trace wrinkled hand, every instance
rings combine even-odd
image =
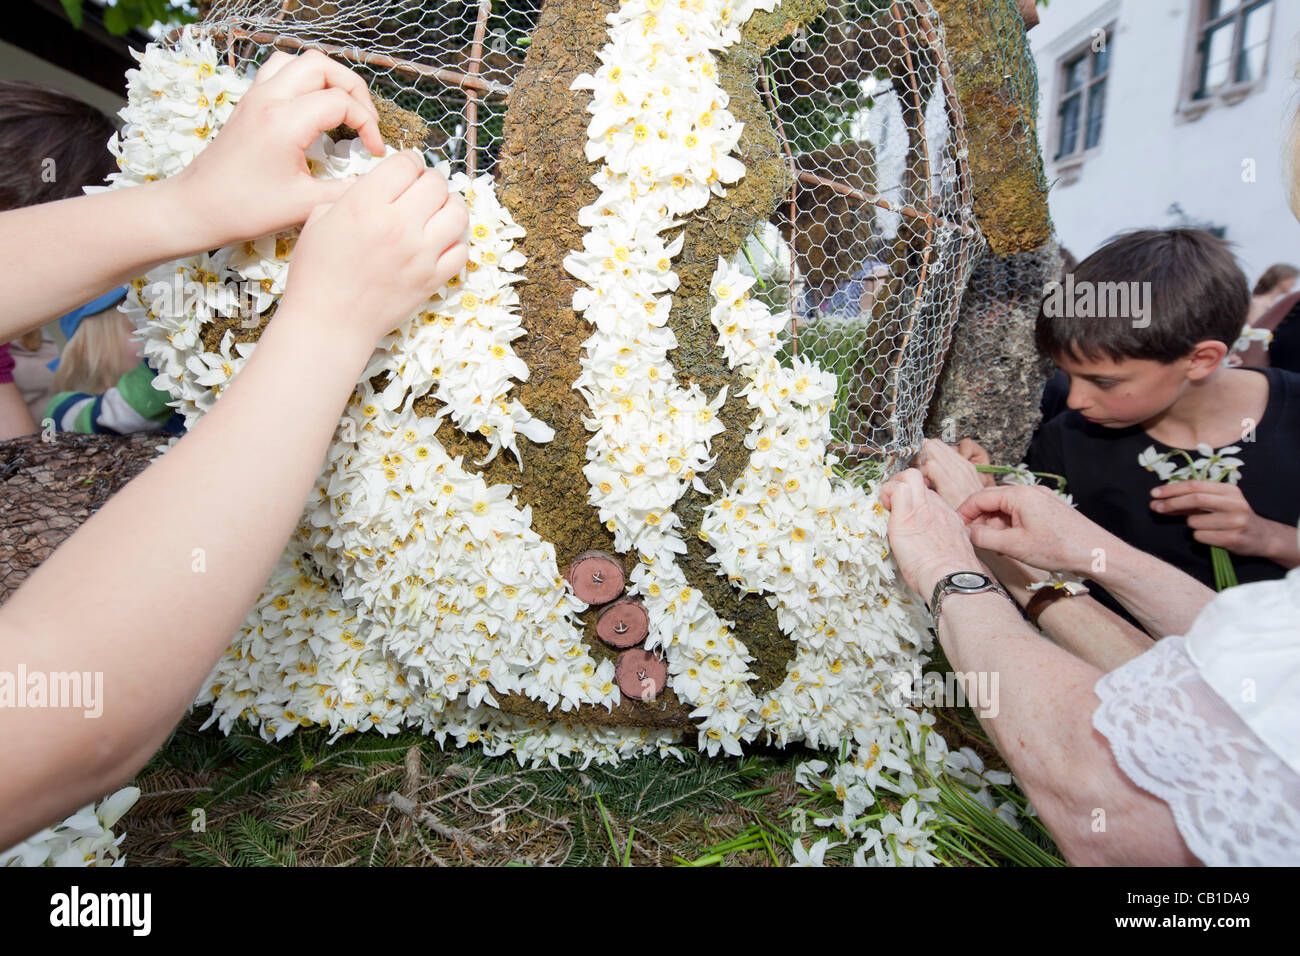
[[[270,233],[305,221],[315,206],[338,200],[355,179],[317,180],[311,176],[303,153],[322,133],[344,123],[355,130],[373,155],[382,155],[386,149],[379,132],[377,112],[363,78],[316,50],[295,57],[279,51],[270,57],[212,142],[171,182],[184,191],[183,207],[193,211],[210,248]]]
[[[1271,548],[1274,522],[1262,518],[1255,513],[1238,487],[1224,482],[1189,480],[1165,484],[1152,490],[1151,509],[1162,514],[1187,515],[1187,523],[1197,541],[1207,545],[1217,546],[1239,555],[1265,555]]]
[[[336,203],[318,208],[308,220],[296,244],[281,309],[291,304],[295,313],[334,323],[340,337],[358,339],[368,348],[418,308],[464,266],[469,251],[464,238],[469,219],[466,206],[458,196],[449,196],[446,180],[413,153],[403,152],[387,158],[348,189]]]
[[[950,507],[956,508],[971,495],[985,487],[980,474],[970,460],[944,442],[933,439],[924,439],[921,450],[913,461],[913,465],[919,468],[926,481]]]
[[[881,503],[890,510],[888,535],[892,552],[908,585],[927,600],[938,580],[949,573],[965,570],[978,570],[982,567],[975,554],[965,527],[954,511],[933,491],[926,488],[922,474],[916,469],[907,469],[886,482],[880,489]]]
[[[961,504],[957,512],[969,527],[970,540],[975,547],[1008,556],[1032,567],[1087,575],[1091,573],[1095,548],[1114,548],[1119,542],[1116,538],[1073,509],[1050,490],[1039,486],[999,486],[978,492]]]

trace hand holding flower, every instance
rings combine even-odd
[[[1110,549],[1123,545],[1116,538],[1080,514],[1047,487],[1015,485],[983,490],[969,497],[958,509],[958,514],[969,524],[970,538],[975,547],[1008,556],[1032,567],[1087,575],[1091,572],[1095,548]]]
[[[1285,564],[1288,557],[1293,564],[1298,559],[1295,529],[1289,525],[1266,519],[1255,513],[1237,485],[1207,480],[1182,480],[1159,486],[1151,491],[1151,509],[1162,514],[1184,515],[1196,541],[1240,555],[1267,557]]]
[[[469,249],[464,241],[469,212],[459,196],[449,196],[446,180],[409,152],[392,155],[352,185],[335,204],[319,207],[311,216],[298,239],[286,286],[284,309],[291,303],[295,313],[323,317],[348,316],[348,327],[335,330],[341,336],[359,339],[367,350],[415,310],[465,266]]]
[[[183,193],[174,208],[189,214],[194,221],[181,224],[205,237],[204,247],[211,248],[267,234],[304,222],[315,206],[339,200],[351,181],[312,178],[303,152],[324,132],[344,123],[355,131],[373,155],[382,155],[386,149],[378,129],[378,114],[362,77],[315,50],[298,56],[277,52],[267,60],[219,133],[191,164],[168,181]]]

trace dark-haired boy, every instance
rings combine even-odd
[[[1240,583],[1277,578],[1300,563],[1300,376],[1280,369],[1227,368],[1222,362],[1244,322],[1250,299],[1248,285],[1225,241],[1199,229],[1141,230],[1119,236],[1078,265],[1069,284],[1048,289],[1035,327],[1037,346],[1069,376],[1068,410],[1040,426],[1025,458],[1031,470],[1061,475],[1081,512],[1125,541],[1215,586],[1209,547],[1214,544],[1229,550]],[[1183,448],[1196,460],[1200,445],[1238,448],[1232,455],[1242,461],[1239,483],[1197,481],[1165,482],[1138,463],[1138,456],[1153,445],[1160,454]]]

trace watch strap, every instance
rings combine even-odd
[[[1031,623],[1037,625],[1039,619],[1049,605],[1059,600],[1084,595],[1089,593],[1088,589],[1078,590],[1072,590],[1061,587],[1043,587],[1033,592],[1025,607],[1025,613]]]

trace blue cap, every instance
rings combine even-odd
[[[58,321],[66,339],[70,340],[76,332],[82,321],[86,317],[100,313],[116,305],[125,299],[128,290],[126,286],[120,286],[73,311],[61,317]],[[60,358],[56,358],[46,366],[52,370],[57,370]]]

